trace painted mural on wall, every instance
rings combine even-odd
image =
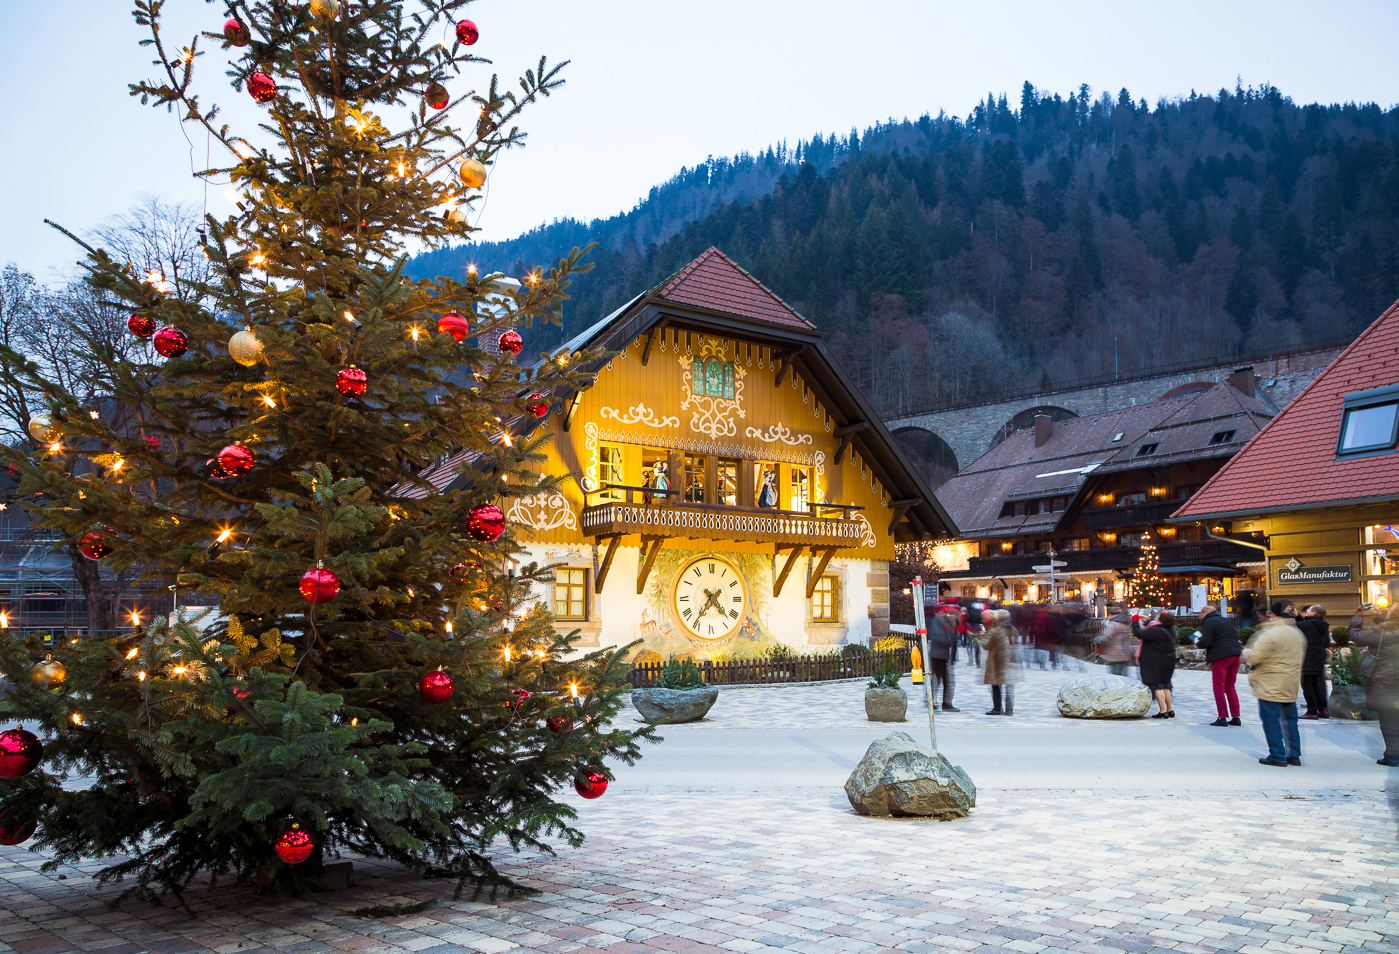
[[[701,660],[724,656],[755,655],[780,644],[766,628],[772,566],[771,556],[748,553],[661,550],[648,583],[638,634],[645,648],[665,658],[689,656]]]

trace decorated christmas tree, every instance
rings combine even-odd
[[[645,734],[612,729],[626,674],[620,651],[577,653],[530,594],[549,579],[548,567],[514,565],[517,549],[498,503],[551,490],[562,477],[538,475],[539,419],[589,379],[576,369],[593,356],[558,354],[521,366],[519,327],[557,318],[580,253],[517,286],[482,275],[409,282],[402,274],[407,243],[439,244],[471,234],[470,215],[499,153],[522,140],[515,116],[562,81],[543,60],[508,93],[480,72],[477,26],[462,16],[465,0],[402,2],[231,2],[223,28],[175,48],[160,28],[161,0],[138,0],[134,18],[148,30],[160,78],[130,87],[142,101],[172,108],[228,159],[204,174],[241,192],[236,215],[205,219],[209,280],[176,285],[87,247],[89,283],[130,311],[130,334],[147,342],[131,362],[89,338],[95,370],[83,393],[57,386],[23,355],[0,349],[0,372],[42,398],[28,446],[3,449],[3,463],[18,473],[17,497],[39,526],[57,530],[103,570],[173,586],[177,602],[217,607],[198,619],[168,618],[53,646],[50,661],[33,641],[0,640],[0,670],[12,683],[0,710],[16,726],[0,734],[0,843],[33,839],[56,863],[123,855],[98,876],[151,899],[207,871],[287,892],[314,885],[323,860],[342,851],[389,859],[467,886],[510,885],[491,862],[491,847],[536,848],[583,838],[561,788],[595,798],[611,776],[604,760],[634,762]],[[218,122],[195,89],[228,87],[266,109],[264,126],[241,135]]]
[[[1134,600],[1139,606],[1163,607],[1168,596],[1164,578],[1159,575],[1159,559],[1155,545],[1151,541],[1149,534],[1144,534],[1141,544],[1139,561],[1132,582]]]

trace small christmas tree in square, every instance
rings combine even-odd
[[[1137,604],[1143,606],[1159,607],[1164,606],[1168,595],[1165,580],[1159,573],[1159,558],[1156,547],[1151,541],[1150,534],[1144,534],[1140,547],[1140,555],[1132,583],[1133,595]]]

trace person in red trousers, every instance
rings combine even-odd
[[[1240,704],[1235,685],[1241,659],[1242,649],[1235,626],[1213,606],[1207,606],[1201,615],[1199,634],[1196,640],[1197,647],[1205,649],[1211,670],[1218,719],[1211,726],[1241,725]]]

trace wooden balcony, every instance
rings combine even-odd
[[[1133,527],[1144,527],[1165,522],[1172,514],[1184,504],[1185,500],[1173,499],[1130,506],[1084,509],[1087,530],[1097,530]]]
[[[1163,567],[1178,566],[1219,565],[1225,569],[1229,564],[1261,560],[1260,551],[1224,541],[1211,540],[1198,542],[1164,543],[1157,546],[1159,565]],[[1057,553],[1055,557],[1068,565],[1058,571],[1062,576],[1092,572],[1136,569],[1140,559],[1140,549],[1136,547],[1114,547]],[[1046,553],[1018,555],[1002,555],[970,558],[968,571],[955,574],[961,576],[1027,575],[1035,572],[1032,567],[1044,564],[1048,558]]]

